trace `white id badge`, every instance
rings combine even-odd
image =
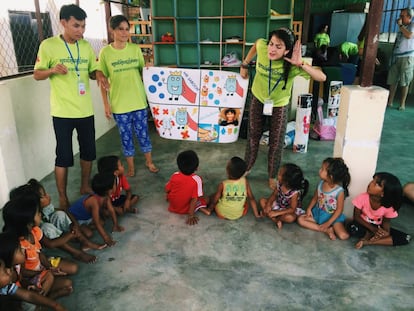
[[[268,116],[272,115],[273,105],[273,100],[269,99],[267,99],[264,101],[263,110],[263,115],[267,115]]]
[[[81,96],[86,94],[86,88],[85,83],[79,81],[78,84],[78,94],[81,95]]]

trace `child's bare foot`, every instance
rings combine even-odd
[[[212,215],[211,214],[211,209],[203,207],[199,208],[199,210],[204,214],[208,216]]]
[[[135,176],[135,168],[133,167],[128,167],[128,169],[127,176],[131,177]]]
[[[362,240],[360,240],[355,244],[355,248],[357,249],[361,249],[364,245],[364,241],[365,243],[366,241],[361,239]]]
[[[277,220],[276,223],[276,225],[278,229],[282,229],[283,225],[282,221],[281,220]]]
[[[97,257],[93,255],[88,254],[84,252],[82,252],[75,256],[74,257],[74,258],[82,262],[90,264],[95,263],[97,259]]]
[[[325,232],[332,241],[336,240],[336,236],[332,227],[328,228],[326,232]]]
[[[158,168],[153,164],[155,163],[148,163],[147,161],[146,166],[151,173],[155,173],[159,172],[159,168]]]
[[[107,245],[105,244],[99,244],[92,242],[88,240],[83,243],[82,243],[81,247],[82,251],[87,251],[91,249],[97,250],[101,250],[107,247]]]

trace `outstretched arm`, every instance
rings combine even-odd
[[[256,218],[261,218],[263,215],[262,211],[259,212],[257,207],[257,203],[254,196],[252,192],[249,184],[247,180],[246,181],[247,197],[249,201],[251,207]]]
[[[56,311],[66,311],[66,309],[61,305],[57,302],[45,296],[43,296],[33,291],[31,291],[21,288],[17,288],[15,295],[18,299],[37,305],[45,306],[50,308]]]
[[[106,207],[107,211],[108,211],[113,223],[113,227],[112,231],[115,232],[120,232],[124,231],[124,227],[120,226],[118,223],[118,218],[115,209],[112,204],[112,202],[109,196],[107,196],[104,202],[106,202]]]
[[[224,183],[220,182],[217,188],[217,189],[216,193],[212,196],[209,206],[209,208],[212,212],[213,209],[214,211],[219,200],[220,199],[223,192],[223,184]]]
[[[105,230],[101,222],[100,215],[100,207],[96,198],[92,197],[89,197],[85,203],[89,205],[92,216],[93,221],[96,228],[99,234],[100,234],[104,241],[108,246],[112,246],[116,243],[111,237]]]
[[[197,198],[192,198],[190,202],[190,207],[188,216],[186,222],[186,224],[190,225],[194,225],[197,224],[199,219],[198,218],[194,213],[195,213],[195,208],[197,200]]]
[[[111,109],[108,96],[108,92],[101,84],[100,89],[103,102],[105,115],[108,120],[110,120],[112,115]]]
[[[42,246],[46,247],[47,248],[57,248],[62,246],[71,240],[76,238],[76,235],[74,231],[70,231],[72,232],[66,232],[64,233],[60,236],[54,239],[50,239],[44,235],[43,236],[40,242],[41,242]]]
[[[308,217],[312,217],[312,210],[317,202],[317,197],[318,193],[316,188],[313,196],[306,210],[306,214],[304,214]]]

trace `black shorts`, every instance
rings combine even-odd
[[[68,167],[73,166],[74,162],[72,140],[73,130],[76,129],[77,133],[77,137],[79,145],[80,159],[87,161],[93,161],[96,157],[95,135],[94,116],[83,118],[65,118],[53,117],[53,124],[56,140],[56,155],[55,166],[62,167]]]
[[[112,205],[115,207],[123,207],[124,204],[126,200],[126,195],[122,194],[121,196],[120,194],[120,197],[112,201]],[[131,199],[132,199],[138,195],[133,194],[131,197]]]
[[[390,234],[392,238],[393,244],[393,246],[405,245],[409,243],[411,238],[411,236],[403,232],[393,228],[390,228]],[[351,236],[354,236],[360,238],[364,237],[367,230],[365,227],[358,223],[354,221],[348,225],[347,229]]]

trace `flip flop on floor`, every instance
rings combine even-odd
[[[152,163],[150,164],[146,164],[146,166],[151,173],[157,173],[159,172],[159,168],[158,168]]]

